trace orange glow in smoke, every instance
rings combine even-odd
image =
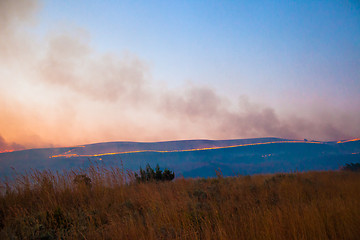
[[[0,153],[2,153],[13,152],[15,150],[1,150]]]

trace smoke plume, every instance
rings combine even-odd
[[[19,144],[15,143],[10,143],[6,142],[4,138],[0,135],[0,153],[10,151],[21,150],[25,148],[25,147]]]

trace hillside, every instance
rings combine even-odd
[[[220,169],[224,176],[243,174],[270,173],[315,170],[335,170],[349,162],[360,162],[360,143],[359,139],[347,141],[331,142],[303,141],[274,138],[259,138],[255,139],[221,140],[190,140],[146,143],[136,142],[120,142],[102,143],[63,148],[34,149],[4,153],[0,153],[0,176],[10,176],[14,174],[14,169],[20,174],[31,168],[42,170],[43,169],[61,170],[88,166],[92,161],[110,167],[122,166],[126,169],[135,171],[149,163],[154,167],[157,163],[164,168],[168,167],[174,170],[177,176],[192,177],[208,177],[215,176],[215,171]]]

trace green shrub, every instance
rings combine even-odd
[[[139,175],[138,173],[134,173],[135,179],[139,182],[159,181],[170,181],[174,179],[175,175],[175,173],[166,168],[165,167],[164,171],[160,170],[160,168],[158,164],[155,169],[155,170],[151,168],[152,167],[148,164],[147,163],[146,168],[144,171],[140,166]]]

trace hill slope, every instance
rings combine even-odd
[[[40,169],[50,169],[54,170],[69,169],[75,167],[86,167],[93,161],[109,166],[120,166],[122,163],[125,169],[138,170],[140,166],[144,167],[148,163],[154,166],[158,164],[162,167],[167,167],[172,169],[176,172],[177,176],[182,175],[186,177],[207,177],[215,175],[215,170],[220,170],[225,175],[244,174],[267,173],[312,170],[325,170],[336,169],[348,162],[360,162],[360,139],[348,141],[330,142],[301,141],[276,138],[257,138],[255,139],[221,140],[189,140],[145,143],[141,142],[120,142],[100,143],[74,147],[35,149],[4,153],[0,153],[0,176],[8,176],[14,173],[12,168],[21,173],[31,168]]]

